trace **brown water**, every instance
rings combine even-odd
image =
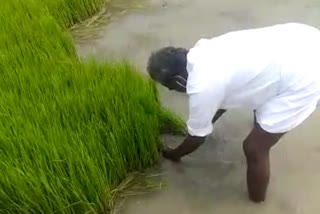
[[[273,150],[271,154],[272,170],[272,176],[267,200],[264,204],[256,205],[247,200],[245,180],[245,162],[242,151],[242,142],[252,127],[252,113],[245,110],[234,110],[227,113],[215,126],[215,130],[208,140],[206,144],[193,154],[185,158],[181,164],[174,164],[168,161],[162,161],[161,170],[164,182],[168,184],[167,188],[144,196],[134,197],[129,199],[121,212],[125,214],[173,213],[192,214],[226,213],[289,214],[318,214],[320,210],[320,134],[320,111],[316,112],[303,124],[284,137]],[[273,24],[288,22],[301,22],[320,27],[320,0],[261,0],[257,1],[241,0],[183,0],[152,0],[147,8],[130,12],[114,20],[101,31],[100,38],[82,43],[78,45],[78,51],[81,56],[93,56],[100,60],[126,58],[133,62],[144,71],[147,58],[152,50],[168,45],[183,46],[189,48],[201,37],[213,37],[231,30],[265,26]],[[186,119],[188,111],[186,96],[182,95],[160,88],[164,105],[168,106]],[[164,143],[171,145],[175,145],[184,139],[164,135]]]

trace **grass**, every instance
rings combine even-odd
[[[182,126],[174,116],[164,111],[160,105],[155,85],[127,63],[112,63],[98,64],[93,60],[86,64],[77,57],[72,39],[66,29],[75,23],[87,18],[98,11],[99,7],[103,4],[103,0],[41,0],[9,0],[0,4],[0,122],[0,213],[33,214],[109,213],[113,207],[114,191],[117,187],[131,172],[149,167],[156,163],[161,145],[159,139],[161,127],[168,123],[178,131]]]
[[[166,134],[181,135],[185,135],[187,134],[187,130],[185,126],[185,122],[177,115],[171,111],[165,108],[161,108],[160,113],[159,112],[160,129],[161,133]]]
[[[148,173],[133,173],[129,175],[128,175],[127,179],[126,179],[118,185],[118,187],[114,189],[111,193],[113,200],[109,200],[111,204],[109,204],[109,207],[113,207],[113,208],[110,213],[110,214],[114,214],[118,212],[122,208],[128,197],[142,195],[153,192],[157,190],[161,190],[161,189],[166,186],[161,182],[161,174],[153,174],[150,172],[146,172]]]
[[[112,1],[108,1],[101,7],[100,11],[93,16],[88,19],[79,22],[71,27],[70,30],[78,43],[86,42],[86,41],[98,38],[100,33],[102,29],[106,27],[108,23],[110,23],[113,19],[123,15],[127,13],[127,11],[137,10],[140,9],[145,8],[147,4],[147,0],[114,0]]]

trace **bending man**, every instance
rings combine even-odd
[[[314,112],[320,102],[320,31],[313,27],[296,23],[288,23],[262,28],[232,32],[210,39],[200,39],[194,47],[189,50],[182,48],[166,47],[159,50],[150,56],[147,69],[151,77],[169,89],[188,94],[189,98],[189,104],[188,135],[182,144],[174,149],[168,149],[163,152],[164,157],[178,162],[182,157],[196,150],[205,140],[206,136],[212,132],[214,123],[227,109],[238,108],[245,108],[255,111],[255,126],[243,143],[243,148],[247,163],[247,186],[250,199],[255,202],[260,202],[265,200],[270,174],[269,151],[285,133],[296,127]]]

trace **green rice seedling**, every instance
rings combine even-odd
[[[103,4],[107,4],[112,0],[89,0],[91,1],[85,0],[53,0],[55,1],[47,0],[42,1],[47,5],[50,12],[58,22],[61,26],[69,27],[92,16],[94,14],[98,12]]]
[[[160,146],[159,139],[160,127],[163,122],[162,109],[153,83],[127,63],[112,63],[98,64],[94,62],[84,63],[77,57],[71,36],[65,29],[73,23],[89,16],[96,11],[103,2],[99,0],[57,0],[53,1],[27,0],[1,1],[0,8],[0,125],[0,213],[47,214],[52,213],[107,213],[112,209],[110,201],[114,198],[112,192],[131,172],[149,167],[156,163]],[[166,117],[175,117],[167,113]]]
[[[163,107],[163,108],[160,109],[160,114],[159,112],[160,117],[159,119],[160,123],[160,127],[161,133],[166,134],[181,135],[185,135],[187,132],[186,126],[184,121],[178,116],[171,111]]]

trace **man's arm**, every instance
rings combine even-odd
[[[169,149],[171,148],[164,149],[163,154],[164,157],[173,161],[180,161],[181,157],[182,157],[191,153],[198,149],[205,141],[206,137],[199,137],[188,135],[182,143],[175,149]],[[219,109],[212,120],[213,125],[226,111],[227,110]]]
[[[215,115],[212,120],[212,124],[213,124],[228,110],[223,109],[219,109]]]
[[[224,89],[225,85],[218,79],[213,83],[212,87],[209,87],[206,89],[197,90],[196,92],[189,92],[189,107],[188,130],[189,134],[186,138],[181,145],[174,149],[165,149],[163,152],[163,156],[174,161],[179,161],[181,157],[182,157],[193,152],[203,144],[206,138],[205,136],[209,135],[213,129],[213,124],[225,111],[219,109],[224,98]]]

